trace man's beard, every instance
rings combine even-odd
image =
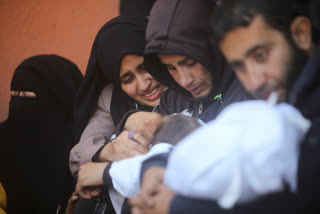
[[[281,97],[282,101],[287,98],[288,94],[292,88],[297,79],[299,75],[302,71],[304,67],[308,60],[308,56],[307,52],[297,47],[293,41],[288,41],[288,38],[287,40],[289,44],[290,49],[290,53],[291,51],[290,57],[286,64],[284,68],[281,72],[284,74],[281,80],[276,81],[278,82],[273,82],[273,84],[265,84],[253,92],[253,96],[258,99],[267,99],[271,92],[276,91],[284,91],[284,97]]]

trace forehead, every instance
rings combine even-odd
[[[258,16],[254,17],[250,25],[246,27],[238,27],[231,31],[226,34],[222,40],[219,45],[222,51],[229,61],[237,59],[244,57],[246,52],[251,48],[258,44],[267,43],[265,42],[271,41],[275,39],[281,35],[281,33],[270,27],[259,14]]]
[[[182,60],[186,58],[187,57],[181,54],[158,54],[158,56],[161,62],[167,64],[175,64]]]
[[[141,65],[143,62],[143,57],[138,55],[132,54],[126,54],[122,59],[121,61],[120,74],[125,73],[129,71],[133,71],[137,69],[139,65]]]

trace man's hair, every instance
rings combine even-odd
[[[163,142],[164,143],[168,143],[174,145],[175,145],[181,140],[193,131],[201,126],[200,122],[196,119],[190,116],[178,114],[174,115],[172,115],[164,117],[161,123],[155,132],[153,138],[150,143],[152,145]]]
[[[292,22],[296,17],[301,16],[309,17],[309,12],[308,8],[309,0],[222,0],[214,9],[211,18],[211,41],[216,44],[220,43],[226,34],[238,27],[248,27],[256,16],[261,15],[265,22],[271,27],[281,32],[288,40],[292,40],[290,28]],[[317,36],[312,35],[314,42],[316,42]]]
[[[318,31],[318,34],[320,30],[320,18],[319,14],[320,8],[320,1],[318,0],[311,0],[311,1],[309,5],[310,17],[312,24]],[[319,34],[317,35],[320,36]]]

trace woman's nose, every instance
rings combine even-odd
[[[138,84],[138,89],[142,91],[147,91],[149,88],[151,84],[151,80],[149,77],[148,79],[146,75],[143,77],[137,78]]]

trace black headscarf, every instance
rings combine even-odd
[[[134,17],[118,16],[105,24],[99,31],[93,44],[85,76],[76,99],[75,112],[74,110],[76,123],[75,121],[76,142],[78,142],[82,133],[90,118],[96,109],[99,97],[103,89],[108,83],[112,83],[114,86],[111,103],[111,114],[114,124],[117,125],[120,121],[124,114],[130,110],[135,109],[137,105],[142,110],[151,111],[152,107],[137,103],[122,91],[119,78],[120,67],[122,57],[126,54],[132,54],[143,55],[144,47],[144,37],[147,19],[142,17]]]
[[[11,213],[20,212],[22,207],[23,213],[55,213],[57,206],[69,197],[72,190],[72,177],[68,168],[68,160],[69,154],[72,144],[72,127],[73,119],[72,114],[73,104],[76,92],[80,85],[82,79],[82,75],[76,65],[64,58],[54,55],[37,55],[29,58],[22,62],[16,69],[13,76],[11,84],[11,91],[28,91],[35,92],[36,98],[13,96],[11,97],[8,119],[6,123],[9,137],[9,144],[13,145],[13,154],[9,157],[8,164],[12,164],[10,160],[14,159],[16,166],[12,166],[16,170],[19,177],[17,180],[18,184],[21,188],[17,189],[17,201],[11,203],[11,208],[17,209]],[[9,200],[8,208],[10,208],[10,192],[8,192]],[[23,207],[24,203],[29,206]]]

